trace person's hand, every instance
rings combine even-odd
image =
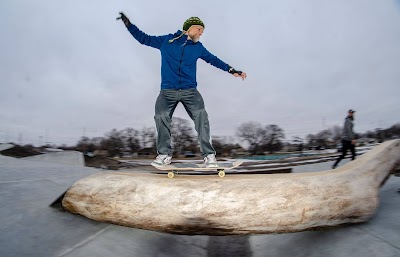
[[[122,12],[118,13],[120,14],[120,17],[117,17],[116,20],[117,20],[121,19],[124,23],[127,28],[128,26],[132,24],[130,22],[126,15]]]
[[[236,77],[241,77],[243,81],[246,77],[247,79],[247,74],[244,72],[235,70],[234,68],[230,67],[228,71],[228,72],[232,74]]]
[[[356,140],[354,139],[352,140],[351,141],[352,145],[356,145]]]
[[[242,79],[243,80],[247,78],[247,74],[245,72],[237,71],[239,72],[232,74],[236,77],[241,77]]]

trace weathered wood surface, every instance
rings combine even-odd
[[[267,233],[293,232],[307,230],[319,227],[335,226],[347,223],[364,222],[372,217],[378,206],[379,189],[394,168],[398,166],[400,159],[400,140],[393,140],[381,144],[355,160],[337,169],[317,172],[288,174],[274,174],[268,175],[260,174],[227,176],[223,178],[216,176],[179,176],[171,180],[164,175],[111,172],[99,173],[77,181],[67,192],[63,200],[63,207],[70,212],[80,214],[94,220],[118,224],[133,227],[173,233],[221,235],[229,234]]]

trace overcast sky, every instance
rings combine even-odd
[[[1,0],[0,7],[0,142],[65,144],[74,145],[82,135],[90,137],[101,136],[113,129],[154,127],[154,104],[160,89],[160,54],[158,50],[139,44],[116,17],[121,10],[143,31],[151,35],[162,35],[172,33],[181,28],[184,21],[191,16],[198,16],[205,22],[205,30],[201,41],[209,51],[235,68],[247,72],[248,79],[243,81],[202,61],[198,61],[198,89],[204,97],[213,136],[234,135],[238,126],[244,122],[255,121],[263,125],[276,124],[284,130],[287,139],[314,133],[334,125],[342,125],[348,108],[356,109],[355,132],[363,132],[380,127],[386,128],[400,121],[400,0],[306,0],[192,1],[171,0],[133,1],[115,1]],[[174,116],[190,120],[181,104]]]

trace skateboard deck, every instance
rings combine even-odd
[[[160,166],[154,165],[152,163],[152,166],[160,170],[169,172],[168,173],[168,177],[170,178],[174,178],[173,177],[181,172],[184,174],[186,170],[187,171],[217,171],[219,177],[224,177],[225,175],[225,170],[229,170],[237,167],[243,163],[243,161],[235,161],[231,162],[217,162],[217,166],[213,167],[208,167],[203,163],[182,163],[172,164]],[[199,175],[202,173],[198,173]]]

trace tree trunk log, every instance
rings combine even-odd
[[[213,235],[293,232],[340,225],[342,224],[363,222],[372,217],[378,206],[378,195],[380,187],[399,164],[400,158],[400,140],[392,140],[379,145],[355,160],[337,169],[317,172],[286,174],[270,174],[234,175],[221,178],[217,176],[207,176],[183,175],[170,179],[165,175],[112,172],[99,173],[77,181],[66,193],[62,203],[65,209],[73,213],[77,213],[97,221],[101,221],[133,227],[182,234],[204,234]]]

